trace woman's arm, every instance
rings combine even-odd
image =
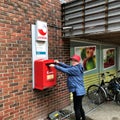
[[[53,66],[58,70],[64,73],[71,75],[75,75],[79,74],[78,71],[77,67],[67,67],[67,68],[57,65]]]
[[[71,66],[64,63],[60,62],[57,64],[65,68],[69,68]]]

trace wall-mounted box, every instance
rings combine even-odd
[[[56,84],[56,69],[53,67],[49,67],[49,64],[54,63],[54,60],[50,59],[48,60],[38,59],[40,60],[35,60],[34,65],[34,73],[35,87],[33,88],[41,90],[52,87],[53,86]]]

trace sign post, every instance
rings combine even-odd
[[[32,76],[33,74],[32,78],[33,82],[32,81],[33,85],[33,89],[34,87],[34,83],[35,85],[34,78],[34,61],[40,59],[42,59],[47,60],[48,58],[48,32],[47,23],[43,21],[36,21],[36,24],[34,24],[31,26],[32,30]]]

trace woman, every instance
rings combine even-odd
[[[56,64],[50,64],[50,67],[54,67],[58,70],[67,74],[68,75],[67,84],[69,91],[73,93],[73,98],[74,108],[76,120],[80,120],[82,117],[82,120],[85,120],[85,114],[84,110],[82,106],[82,101],[83,97],[85,94],[85,90],[83,78],[83,74],[84,70],[82,65],[80,63],[80,56],[76,55],[75,55],[71,57],[72,65],[70,66],[65,64],[58,61],[54,61],[58,64],[54,65]]]

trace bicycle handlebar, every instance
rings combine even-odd
[[[114,78],[115,73],[111,74],[107,75],[109,76],[113,76]]]

